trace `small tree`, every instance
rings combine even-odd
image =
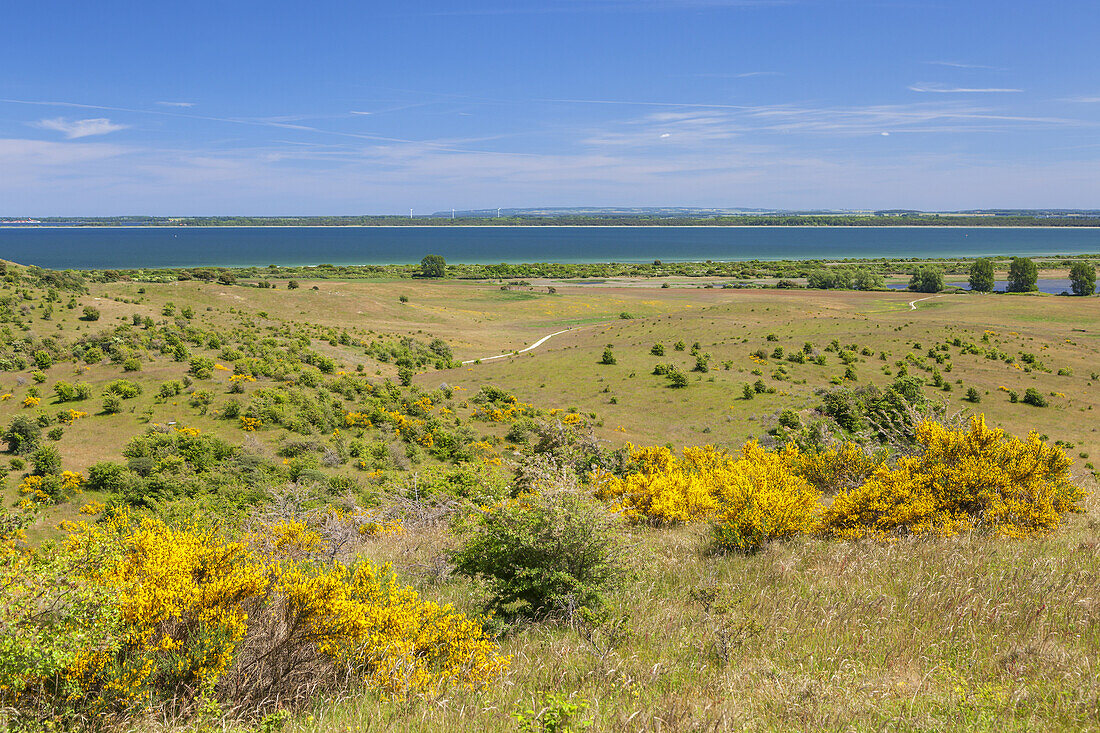
[[[1084,262],[1077,262],[1071,268],[1069,277],[1073,294],[1079,296],[1090,296],[1096,291],[1096,273],[1094,265]]]
[[[301,286],[297,280],[288,280],[287,287],[290,290],[297,289]]]
[[[609,345],[604,349],[600,364],[608,365],[612,365],[616,364],[616,359],[613,352],[612,347]]]
[[[943,272],[936,268],[926,267],[918,269],[912,276],[908,287],[916,292],[929,293],[935,293],[943,290],[944,285]]]
[[[426,255],[421,262],[421,276],[431,278],[441,278],[445,276],[446,272],[446,266],[445,259],[439,255]]]
[[[84,306],[82,312],[83,314],[80,320],[91,321],[98,321],[100,317],[100,312],[97,308],[90,306]]]
[[[1037,278],[1038,272],[1036,264],[1029,258],[1014,257],[1009,268],[1007,292],[1029,292],[1037,290]]]
[[[971,267],[969,277],[969,286],[972,291],[979,292],[992,292],[995,282],[993,264],[991,260],[987,258],[982,258],[975,261]]]

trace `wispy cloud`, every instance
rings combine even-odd
[[[155,104],[167,107],[184,108],[190,108],[194,106],[194,102],[170,101],[159,101]]]
[[[772,7],[796,4],[800,0],[551,0],[541,3],[532,3],[528,6],[512,5],[491,5],[425,13],[417,13],[422,15],[457,16],[484,15],[489,16],[564,13],[641,12]]]
[[[1024,90],[1015,88],[984,88],[956,87],[938,83],[930,82],[916,82],[908,87],[910,91],[925,93],[1018,93]]]
[[[1061,99],[1060,101],[1076,103],[1084,103],[1088,104],[1095,103],[1100,103],[1100,96],[1078,96]]]
[[[69,120],[62,117],[40,120],[32,124],[33,127],[61,132],[69,139],[74,139],[107,134],[128,128],[130,126],[111,122],[108,118],[94,118],[75,120]]]
[[[731,72],[727,73],[719,72],[703,72],[686,74],[672,75],[674,76],[698,78],[710,78],[737,79],[768,76],[783,76],[784,72],[772,71],[748,71],[746,72]]]
[[[42,106],[50,106],[111,111],[119,111],[138,114],[164,116],[231,124],[294,130],[328,136],[388,143],[433,147],[459,153],[481,153],[489,151],[464,148],[453,142],[430,140],[418,140],[366,133],[345,132],[306,125],[292,124],[276,120],[281,119],[219,117],[181,112],[174,112],[57,101],[43,101],[2,98],[0,103]],[[116,125],[105,119],[83,120],[68,123],[62,117],[52,120],[43,120],[32,125],[65,132],[69,138],[81,137],[89,135],[103,134],[128,127],[124,125]],[[504,155],[527,156],[527,152],[497,153]],[[93,125],[84,123],[105,123],[112,128],[107,130],[103,124]],[[312,119],[305,116],[296,116],[288,119]],[[79,125],[86,125],[82,130]]]
[[[965,63],[950,61],[926,61],[925,64],[961,69],[980,70],[1003,71],[1008,70],[1004,68],[986,65]]]

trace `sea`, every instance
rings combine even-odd
[[[0,259],[55,269],[130,269],[168,267],[223,266],[394,264],[419,262],[425,254],[441,254],[449,263],[479,263],[712,261],[966,257],[1008,255],[1025,256],[1100,254],[1100,228],[808,227],[622,227],[477,227],[473,226],[343,227],[125,227],[109,228],[0,226]]]

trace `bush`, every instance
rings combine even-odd
[[[35,451],[31,458],[33,469],[32,474],[39,476],[52,476],[61,474],[61,455],[57,448],[52,446],[46,446],[40,448]]]
[[[973,387],[967,388],[967,393],[965,399],[973,404],[977,404],[981,402],[981,396],[978,390]]]
[[[616,364],[616,359],[610,345],[604,348],[602,357],[599,363],[605,365],[612,365]]]
[[[100,311],[96,308],[92,306],[85,306],[82,311],[83,315],[81,316],[81,320],[88,321],[98,321],[100,318]]]
[[[16,454],[28,454],[37,449],[41,435],[41,428],[33,418],[24,414],[17,414],[11,421],[2,436],[2,440],[6,443],[8,452]]]
[[[1023,403],[1038,407],[1046,407],[1048,403],[1045,397],[1034,388],[1029,387],[1025,392]]]
[[[104,386],[104,393],[107,395],[114,395],[122,399],[131,399],[141,394],[143,390],[140,384],[134,382],[127,379],[117,379]]]
[[[822,509],[819,491],[792,470],[789,456],[793,451],[778,453],[764,450],[754,441],[742,448],[740,458],[729,467],[728,478],[713,477],[719,484],[716,500],[722,510],[712,527],[712,534],[717,550],[725,552],[733,551],[747,553],[757,551],[768,542],[816,531]]]
[[[882,467],[862,487],[838,493],[824,517],[830,535],[846,538],[870,536],[883,538],[903,533],[949,536],[981,525],[1003,535],[1014,536],[1048,532],[1058,525],[1064,512],[1080,511],[1085,492],[1073,483],[1069,472],[1070,462],[1061,448],[1045,445],[1034,433],[1022,440],[986,426],[984,416],[972,418],[968,429],[952,430],[938,423],[924,422],[918,427],[917,440],[924,452],[919,456],[901,458],[893,468]]]
[[[674,365],[667,365],[666,369],[664,374],[669,381],[669,386],[672,388],[682,388],[687,386],[688,382],[687,376],[678,368]]]
[[[204,356],[195,356],[190,359],[189,364],[189,373],[198,379],[208,379],[212,376],[215,363],[212,358]]]
[[[521,616],[540,618],[560,615],[577,608],[595,608],[602,604],[603,593],[615,585],[624,572],[625,554],[620,519],[603,505],[572,489],[553,488],[544,493],[527,496],[482,510],[467,529],[463,545],[452,557],[458,572],[483,581],[490,594],[488,607],[507,617]]]
[[[255,709],[309,703],[317,693],[334,692],[355,681],[390,697],[443,694],[451,684],[479,690],[503,673],[509,664],[478,623],[451,609],[422,599],[385,569],[364,561],[349,565],[321,559],[327,544],[301,520],[259,527],[244,540],[231,540],[210,529],[170,527],[154,518],[134,522],[123,512],[102,523],[79,523],[56,550],[28,554],[12,587],[15,603],[0,606],[0,628],[17,632],[4,638],[5,661],[0,681],[19,721],[64,730],[81,720],[123,716],[165,703],[195,708],[197,693],[214,702]],[[53,600],[59,613],[39,613],[43,600]]]
[[[132,357],[125,360],[122,365],[125,372],[141,371],[141,363],[139,359]]]

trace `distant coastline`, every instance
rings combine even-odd
[[[651,225],[629,224],[527,224],[412,224],[408,225],[386,224],[363,224],[299,225],[281,224],[259,225],[252,224],[208,225],[11,225],[0,223],[0,230],[63,230],[82,229],[105,230],[150,230],[253,229],[437,229],[445,228],[483,229],[622,229],[627,228],[650,229],[654,228],[695,230],[704,229],[851,229],[859,230],[878,229],[956,229],[985,228],[1001,230],[1065,229],[1084,230],[1100,229],[1100,222],[1086,225],[988,225],[984,227],[971,224],[947,224],[925,225],[903,224],[892,225],[814,224],[698,224],[694,225],[676,224]]]

